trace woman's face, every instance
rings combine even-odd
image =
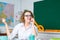
[[[31,19],[32,17],[30,12],[26,12],[24,15],[24,18],[25,22],[31,22]]]

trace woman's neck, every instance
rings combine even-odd
[[[31,23],[25,22],[25,27],[28,27],[30,24]]]

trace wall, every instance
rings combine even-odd
[[[24,9],[31,10],[33,12],[34,5],[33,7],[34,4],[33,3],[37,1],[43,1],[41,0],[0,0],[0,2],[4,2],[12,4],[14,4],[14,15],[15,13],[14,18],[16,14],[20,11],[26,10]],[[14,20],[14,24],[16,24],[15,21],[17,20]],[[15,17],[15,19],[16,19],[16,18]]]
[[[31,10],[33,13],[34,5],[33,7],[34,3],[34,2],[39,1],[43,1],[41,0],[22,0],[21,3],[22,1],[21,5],[21,9],[22,11],[26,9],[29,10]]]
[[[20,11],[21,6],[20,8],[21,4],[20,6],[21,2],[20,0],[0,0],[0,2],[2,2],[9,3],[14,5],[14,14],[15,14],[19,11]],[[0,27],[0,32],[3,32],[1,33],[5,32],[5,27]],[[15,24],[15,19],[14,22]],[[15,18],[15,15],[14,16]],[[3,29],[3,30],[2,31],[2,29]]]
[[[33,13],[33,7],[34,9],[33,3],[37,1],[43,1],[41,0],[0,0],[0,2],[4,2],[9,3],[14,5],[14,17],[15,21],[14,19],[14,25],[16,25],[17,24],[16,19],[16,14],[19,15],[18,12],[21,11],[26,10],[24,9],[31,10]],[[2,27],[2,29],[4,29],[6,28],[4,27]],[[1,30],[3,31],[5,30]],[[0,28],[0,29],[1,29],[1,28]]]

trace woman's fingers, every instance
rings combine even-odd
[[[33,19],[32,17],[31,22],[34,26],[34,18]]]
[[[34,24],[34,18],[33,18],[31,20]]]
[[[4,18],[2,18],[2,22],[5,23],[6,21],[6,19]]]

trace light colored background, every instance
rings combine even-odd
[[[20,11],[26,10],[24,9],[31,10],[33,13],[34,5],[33,7],[34,2],[41,1],[43,0],[0,0],[0,2],[5,2],[11,4],[15,5],[14,6],[14,26],[19,23],[17,19],[16,21],[16,16],[18,15],[18,17],[21,17],[19,15],[21,12]],[[0,30],[2,33],[5,32],[5,27],[3,27],[1,28],[0,26]],[[19,19],[19,18],[18,18],[18,19]]]

